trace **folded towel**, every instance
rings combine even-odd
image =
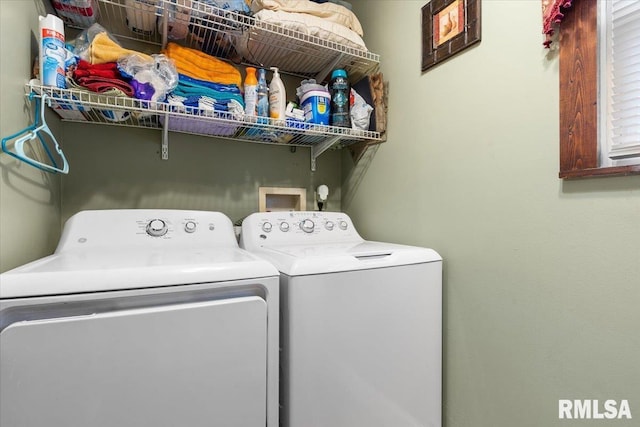
[[[205,110],[213,110],[219,112],[228,112],[228,103],[222,103],[206,96],[191,96],[183,99],[182,103],[186,106],[197,108]]]
[[[169,42],[163,53],[168,57],[173,60],[179,73],[197,79],[223,84],[241,86],[242,80],[240,72],[232,65],[197,50],[180,46],[177,43]]]
[[[126,96],[133,97],[134,91],[131,85],[120,79],[112,79],[95,76],[90,76],[88,77],[81,77],[76,80],[77,84],[97,93],[104,93],[114,88],[123,92]]]
[[[90,62],[93,64],[101,64],[111,62],[116,62],[123,57],[130,54],[134,54],[150,61],[154,60],[148,55],[135,51],[123,48],[110,38],[106,32],[103,32],[96,35],[90,45]]]
[[[192,78],[183,74],[179,74],[179,82],[182,82],[186,84],[197,85],[205,87],[216,91],[230,93],[234,93],[240,95],[242,94],[241,90],[235,85],[221,84],[204,80]]]
[[[232,100],[236,101],[244,107],[244,103],[243,98],[239,91],[238,92],[220,91],[182,80],[179,80],[178,86],[174,89],[173,94],[179,96],[187,98],[195,96],[198,97],[205,96],[214,99],[218,103],[222,104]]]
[[[228,112],[229,109],[227,104],[216,102],[216,100],[205,96],[192,96],[186,97],[172,94],[167,97],[167,103],[173,108],[169,109],[172,111],[198,115],[207,115],[207,112]],[[191,107],[187,109],[182,107]]]
[[[320,4],[306,0],[253,0],[251,7],[254,14],[263,9],[309,14],[345,26],[362,37],[363,35],[363,29],[357,17],[352,11],[341,5],[333,3],[326,3]]]
[[[173,94],[170,94],[167,98],[167,103],[171,106],[170,110],[176,112],[198,115],[208,115],[213,112],[214,116],[226,119],[241,120],[244,114],[244,107],[235,100],[230,100],[226,102],[220,102],[207,96],[193,96],[185,97]]]
[[[117,63],[113,62],[93,65],[87,61],[80,59],[77,64],[77,68],[73,72],[74,79],[77,79],[81,77],[97,76],[114,79],[121,79],[121,75],[117,68]]]
[[[102,95],[112,97],[125,97],[128,95],[118,88],[112,87],[111,89],[107,89],[99,93]],[[67,76],[66,79],[67,88],[72,89],[79,91],[90,92],[94,92],[80,85],[70,77]],[[104,101],[100,100],[99,102],[109,102],[107,97]],[[85,107],[85,109],[90,109],[90,107]]]

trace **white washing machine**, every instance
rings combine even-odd
[[[4,427],[156,427],[197,426],[278,427],[278,319],[279,301],[278,272],[273,266],[238,247],[231,221],[219,212],[168,210],[109,210],[80,212],[66,222],[56,253],[0,275],[0,425]]]
[[[252,214],[243,221],[240,246],[273,263],[280,272],[281,310],[281,422],[284,427],[441,427],[441,314],[442,258],[431,249],[362,240],[347,214],[331,212],[271,212]]]

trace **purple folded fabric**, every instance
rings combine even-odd
[[[131,82],[131,86],[133,87],[135,94],[135,98],[145,100],[151,100],[155,92],[154,87],[149,83],[142,83],[132,78]]]

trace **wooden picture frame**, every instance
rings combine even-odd
[[[422,9],[422,72],[446,60],[481,40],[481,0],[430,0]]]

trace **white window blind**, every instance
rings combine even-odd
[[[600,17],[600,130],[601,163],[605,166],[616,166],[640,163],[640,0],[601,0]]]

